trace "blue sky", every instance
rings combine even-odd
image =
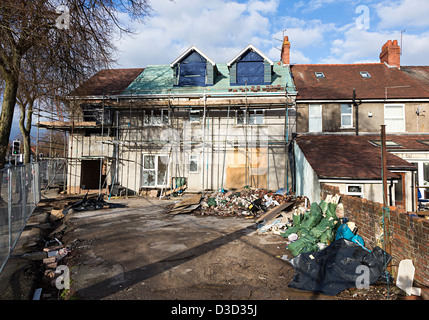
[[[403,51],[402,62],[406,65],[429,65],[429,0],[388,0],[382,1],[362,0],[175,0],[152,0],[154,15],[144,24],[132,24],[138,33],[132,38],[124,38],[117,42],[119,51],[117,67],[143,67],[147,65],[170,63],[193,44],[218,63],[226,63],[250,43],[278,62],[280,55],[279,50],[283,33],[289,36],[291,43],[291,63],[348,63],[379,62],[379,55],[382,45],[388,40],[401,39],[401,30],[408,30],[403,33]]]
[[[118,64],[112,67],[123,68],[143,67],[155,64],[169,64],[193,44],[217,63],[226,63],[251,43],[276,62],[280,59],[280,47],[283,34],[288,35],[291,42],[291,63],[353,63],[378,62],[382,45],[388,40],[401,39],[401,30],[408,30],[403,33],[403,54],[401,58],[402,65],[429,65],[429,0],[262,0],[151,0],[155,14],[143,24],[135,24],[125,16],[121,17],[138,32],[135,36],[114,40],[119,50],[117,54]],[[10,138],[13,139],[19,131],[17,124],[19,113],[17,110],[14,121],[14,128]],[[369,16],[362,16],[366,12]]]

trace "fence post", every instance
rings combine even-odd
[[[8,192],[8,227],[9,231],[8,238],[9,243],[8,246],[8,251],[9,249],[8,256],[11,252],[12,240],[12,175],[11,168],[7,168],[7,172]]]

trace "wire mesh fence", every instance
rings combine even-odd
[[[48,164],[43,161],[38,163],[32,163],[19,166],[11,166],[0,170],[0,230],[0,273],[1,273],[23,230],[27,222],[41,198],[42,181],[45,181],[47,175],[49,182],[49,176],[47,173]]]

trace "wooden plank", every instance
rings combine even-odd
[[[170,194],[178,191],[183,190],[187,188],[187,185],[186,184],[182,186],[171,190],[166,190],[164,194],[164,196],[166,196],[170,195]]]
[[[281,212],[289,207],[295,203],[293,202],[287,202],[280,204],[281,205],[275,207],[264,214],[257,219],[256,222],[259,222],[265,220],[269,220],[275,218],[279,215],[281,214]]]
[[[181,208],[175,209],[169,212],[169,214],[175,215],[177,214],[186,213],[190,213],[194,211],[195,210],[200,207],[200,204],[194,204],[196,205],[192,205]]]
[[[178,203],[175,204],[173,208],[175,209],[181,207],[182,207],[199,204],[201,200],[202,195],[201,194],[197,194],[197,195],[187,198]]]
[[[429,211],[419,211],[418,210],[417,215],[420,215],[429,216]]]

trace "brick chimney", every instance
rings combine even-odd
[[[400,66],[400,54],[401,52],[400,47],[397,40],[389,40],[382,46],[382,51],[380,55],[380,62],[382,63],[386,63],[390,66],[395,66],[399,68]]]
[[[283,65],[289,65],[290,63],[290,43],[287,35],[286,37],[285,35],[284,39],[281,52],[281,60]]]

